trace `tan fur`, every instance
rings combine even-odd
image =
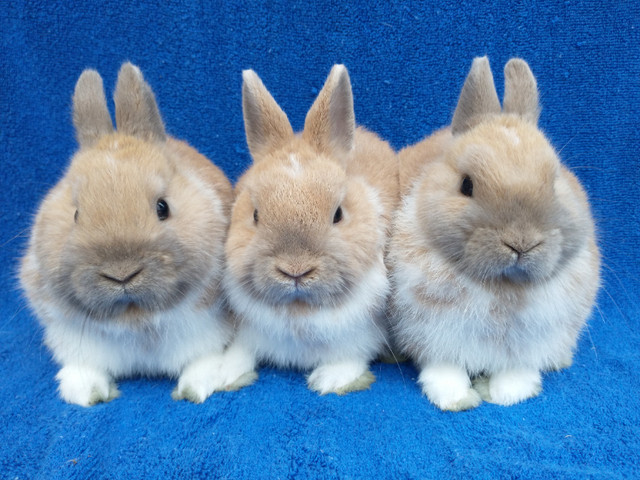
[[[398,202],[399,187],[396,155],[387,143],[354,123],[351,85],[345,68],[339,65],[334,67],[306,117],[304,130],[295,136],[286,117],[254,72],[244,72],[243,105],[247,138],[254,162],[236,184],[236,196],[226,248],[228,275],[224,278],[231,306],[241,318],[242,339],[250,338],[259,361],[269,360],[281,365],[296,365],[304,368],[319,367],[318,371],[310,377],[311,388],[326,391],[315,382],[327,382],[322,364],[347,359],[365,365],[379,353],[386,338],[384,321],[388,282],[384,261],[393,212]],[[350,329],[358,332],[359,339],[343,338]]]
[[[257,207],[260,220],[269,224],[269,241],[274,247],[282,242],[313,250],[322,249],[330,229],[334,228],[331,221],[336,208],[341,204],[346,215],[353,218],[353,225],[341,232],[342,238],[336,246],[335,256],[347,255],[343,261],[357,269],[358,275],[365,271],[375,260],[375,253],[386,240],[371,241],[381,224],[388,230],[391,216],[397,202],[395,155],[388,145],[360,127],[356,132],[354,149],[346,171],[342,167],[342,161],[336,161],[330,151],[319,151],[304,140],[304,136],[292,136],[286,145],[261,157],[239,181],[236,187],[237,198],[232,217],[232,225],[226,250],[233,266],[236,252],[240,252],[252,242],[256,229],[253,220],[253,212]],[[375,188],[383,205],[380,218],[372,213],[367,195],[359,184],[358,179]],[[320,262],[310,255],[305,262],[297,252],[296,257],[300,265],[281,259],[293,270],[301,270]],[[291,155],[295,156],[302,170],[297,178],[292,177]]]
[[[165,147],[168,152],[173,156],[180,158],[181,162],[189,164],[189,168],[193,170],[195,174],[199,176],[215,190],[221,197],[222,202],[225,209],[225,216],[230,216],[230,212],[234,197],[233,189],[229,181],[220,168],[215,165],[206,157],[185,142],[170,138]]]
[[[402,196],[408,194],[409,190],[424,168],[428,164],[442,155],[452,138],[450,129],[443,129],[434,133],[422,141],[410,146],[405,147],[398,154],[399,173],[400,191]]]
[[[320,150],[330,148],[333,154],[338,156],[349,155],[354,146],[354,136],[355,120],[350,80],[345,67],[341,65],[334,65],[322,89],[307,115],[302,136],[305,140]]]
[[[258,104],[270,107],[265,109],[266,122],[275,133],[260,148],[255,145],[256,136],[263,142],[267,140],[261,132],[257,136],[250,120],[247,129],[248,142],[252,146],[254,165],[239,181],[236,187],[237,200],[232,221],[242,232],[228,242],[235,251],[247,244],[254,228],[251,221],[254,208],[258,204],[273,217],[269,221],[276,225],[289,225],[293,211],[301,225],[309,226],[312,230],[305,234],[310,238],[325,237],[324,226],[317,223],[317,216],[322,211],[329,221],[345,192],[347,179],[361,178],[378,192],[383,206],[382,216],[386,229],[398,200],[398,169],[395,154],[388,144],[363,128],[356,128],[352,150],[347,152],[329,138],[329,99],[332,88],[341,82],[336,78],[337,69],[333,68],[325,87],[308,113],[304,131],[298,136],[294,135],[285,116],[279,114],[280,110],[255,74],[245,74],[245,90],[260,91]],[[363,199],[352,193],[348,198],[347,210],[366,214],[362,218],[369,218]],[[292,179],[291,154],[300,162],[301,170],[300,178]],[[354,233],[353,238],[356,247],[367,242]],[[371,224],[362,228],[375,230],[376,218],[371,218]],[[287,139],[283,132],[291,132]],[[256,90],[260,86],[264,91]],[[246,221],[239,222],[240,217]]]
[[[233,333],[232,319],[221,286],[225,263],[224,249],[233,197],[232,186],[218,168],[186,143],[167,136],[153,93],[136,66],[125,62],[119,72],[115,95],[117,131],[113,130],[100,75],[89,69],[80,76],[73,97],[73,117],[80,146],[63,177],[42,201],[32,229],[27,253],[21,261],[20,284],[44,328],[44,341],[61,367],[56,377],[62,399],[86,407],[118,396],[115,380],[134,375],[165,375],[179,378],[173,397],[201,403],[210,393],[211,363],[218,362]]]
[[[251,70],[245,70],[243,74],[243,114],[248,146],[255,163],[259,161],[266,151],[284,143],[294,133],[284,112],[270,95],[261,95],[262,90],[266,90],[260,78]]]
[[[393,291],[393,318],[397,341],[419,365],[424,392],[441,408],[456,410],[460,401],[478,397],[463,384],[467,375],[489,374],[493,401],[507,405],[539,393],[539,371],[568,365],[580,331],[592,309],[599,284],[599,254],[588,199],[578,180],[560,161],[554,149],[536,125],[539,111],[537,85],[528,65],[521,59],[510,59],[505,68],[505,109],[501,112],[487,58],[475,59],[463,88],[451,126],[398,153],[403,200],[398,213],[389,253]],[[524,384],[501,390],[510,375],[493,377],[494,373],[528,371]]]
[[[176,253],[159,253],[153,260],[161,272],[167,268],[165,281],[196,285],[202,290],[202,301],[210,306],[220,298],[212,293],[213,285],[219,285],[222,272],[222,243],[226,237],[233,194],[232,187],[220,169],[186,143],[172,138],[160,141],[141,132],[141,138],[118,132],[109,134],[109,129],[80,128],[78,133],[84,141],[79,151],[74,156],[64,177],[46,197],[36,218],[28,252],[23,261],[21,277],[26,292],[44,322],[48,321],[49,315],[37,306],[50,302],[65,304],[64,296],[73,295],[74,276],[65,277],[63,264],[88,262],[92,265],[101,264],[103,272],[117,274],[136,268],[134,261],[107,261],[108,257],[129,257],[135,249],[134,245],[157,245],[167,235],[192,252],[198,266],[194,272],[183,271],[178,274],[170,267]],[[81,76],[74,99],[78,102],[74,119],[80,122],[101,122],[92,111],[104,109],[93,100],[97,83],[101,89],[102,81],[96,72],[91,71]],[[207,200],[193,184],[193,178],[199,179],[213,198],[220,202],[222,216],[215,218],[207,210]],[[155,204],[159,197],[170,198],[171,222],[162,224],[155,215]],[[121,313],[121,321],[131,323],[140,320],[140,312],[134,308]],[[217,264],[219,272],[213,276],[205,267]],[[93,82],[88,93],[82,91],[88,82]],[[211,249],[208,242],[218,242],[220,246]],[[94,139],[86,132],[102,133]],[[212,262],[215,248],[218,259]],[[77,210],[77,224],[73,219]]]
[[[457,107],[454,113],[451,125],[452,133],[457,134],[463,132],[476,125],[495,114],[499,114],[501,110],[500,105],[494,85],[492,72],[489,66],[489,62],[487,57],[482,57],[474,59],[470,72],[466,79],[461,92]]]

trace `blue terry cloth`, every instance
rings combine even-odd
[[[0,479],[106,478],[511,478],[616,479],[640,477],[640,340],[639,336],[640,148],[640,5],[637,1],[495,2],[401,2],[344,0],[340,2],[205,2],[140,0],[136,2],[5,2],[0,9],[0,260],[0,379]],[[189,142],[220,166],[234,182],[249,163],[241,111],[241,69],[254,68],[298,130],[333,63],[345,63],[352,79],[357,121],[386,138],[396,149],[413,143],[449,122],[472,58],[488,54],[501,97],[503,64],[513,55],[526,59],[537,77],[543,108],[539,124],[583,183],[592,201],[604,258],[603,287],[571,369],[545,375],[542,395],[509,409],[485,403],[470,413],[441,413],[421,395],[412,365],[373,364],[377,380],[369,390],[340,397],[309,392],[302,373],[263,368],[257,384],[237,392],[216,394],[202,405],[171,401],[172,382],[164,379],[133,379],[120,382],[122,397],[88,409],[64,404],[56,395],[55,366],[41,342],[42,332],[18,291],[15,274],[33,212],[48,189],[60,178],[76,146],[69,112],[74,85],[83,68],[93,67],[101,72],[110,99],[119,65],[127,59],[138,65],[154,90],[169,133]]]

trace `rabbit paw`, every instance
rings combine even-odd
[[[542,388],[540,372],[536,370],[520,369],[515,370],[509,370],[494,374],[488,379],[484,378],[478,379],[474,384],[482,396],[485,401],[505,406],[509,406],[536,396],[540,393]]]
[[[115,384],[107,374],[99,370],[86,366],[72,365],[68,365],[61,368],[56,377],[59,383],[59,391],[60,395],[66,402],[88,407],[101,402],[107,402],[119,396],[120,393]]]
[[[329,393],[334,393],[341,395],[354,391],[365,390],[375,381],[375,377],[367,368],[366,363],[358,362],[339,362],[341,363],[326,364],[316,367],[307,378],[309,388],[323,395]]]
[[[423,392],[433,404],[442,410],[455,411],[461,411],[471,409],[477,407],[481,402],[481,398],[477,391],[473,389],[467,372],[462,368],[451,365],[440,364],[438,365],[430,365],[422,369],[418,381],[422,387]]]
[[[237,390],[254,382],[258,377],[254,367],[253,359],[240,354],[240,352],[226,352],[228,353],[211,355],[197,360],[189,365],[182,373],[172,394],[173,400],[180,400],[184,399],[196,403],[202,403],[213,393],[217,391],[230,391]]]

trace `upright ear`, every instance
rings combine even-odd
[[[113,126],[106,102],[103,86],[103,82],[101,77],[97,71],[90,69],[83,71],[76,84],[72,102],[73,102],[73,121],[76,132],[77,139],[81,147],[90,147],[102,136],[113,132]]]
[[[293,136],[293,131],[286,115],[282,110],[268,91],[257,74],[252,70],[243,70],[242,105],[247,142],[251,155],[255,161],[265,154],[283,144]]]
[[[506,63],[504,71],[505,83],[505,87],[503,104],[504,112],[509,113],[517,114],[525,120],[535,125],[537,124],[540,111],[539,102],[539,98],[536,81],[528,65],[524,60],[517,58],[512,58]]]
[[[452,133],[457,134],[462,133],[477,125],[485,118],[493,114],[497,114],[501,112],[500,103],[498,99],[490,67],[488,57],[475,57],[470,71],[466,79],[455,110],[452,122]]]
[[[343,154],[349,153],[353,148],[355,128],[355,120],[352,90],[349,75],[344,65],[336,64],[332,69],[320,93],[306,116],[304,130],[302,134],[303,138],[320,149],[329,149],[333,152]]]
[[[118,76],[114,98],[116,110],[116,124],[119,132],[152,141],[162,141],[166,140],[165,128],[156,103],[155,97],[150,87],[145,81],[139,67],[127,62],[121,66]]]

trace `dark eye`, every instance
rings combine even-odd
[[[334,215],[333,222],[334,224],[338,223],[342,220],[343,216],[343,213],[341,207],[338,207]]]
[[[466,174],[463,178],[462,184],[461,185],[460,192],[464,195],[468,197],[471,197],[473,193],[473,184],[471,178],[467,175]]]
[[[257,209],[254,209],[253,216],[254,221],[257,225],[258,221],[258,213]]]
[[[74,221],[76,224],[78,220],[78,216],[79,214],[77,209],[74,214]]]
[[[170,212],[169,207],[167,203],[164,199],[159,199],[156,204],[156,209],[157,215],[159,220],[162,221],[166,220],[169,216]]]

